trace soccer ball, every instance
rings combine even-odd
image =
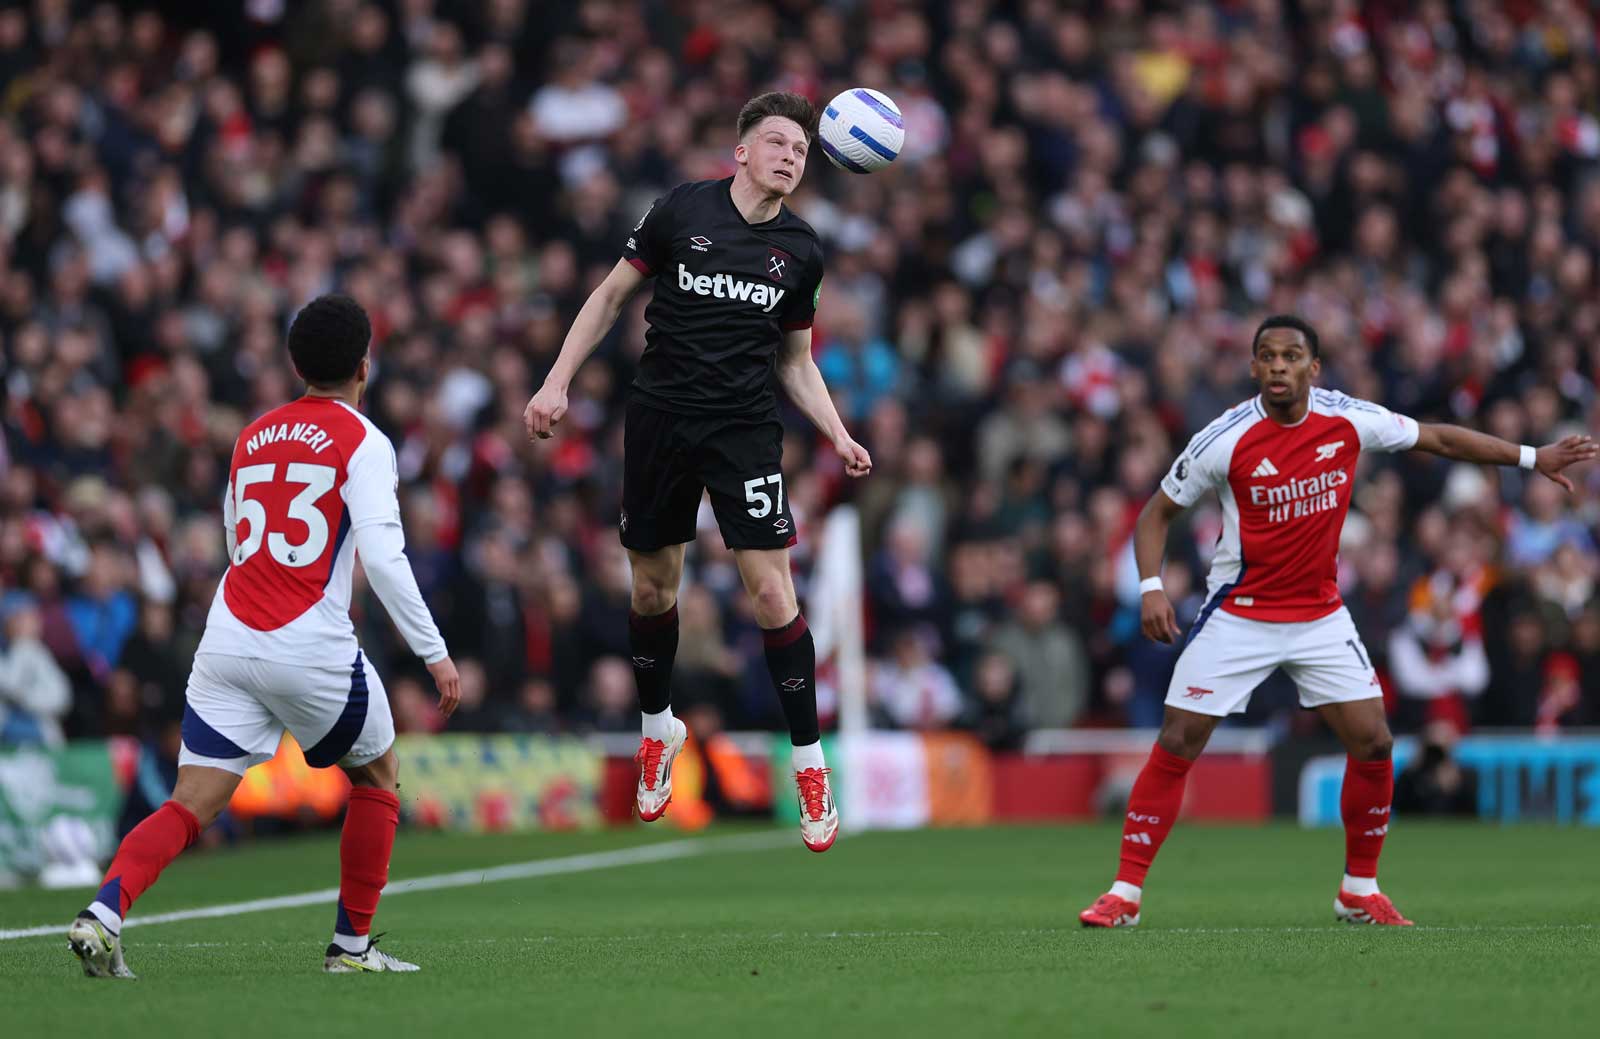
[[[857,87],[838,94],[826,105],[819,127],[819,139],[825,155],[837,167],[858,174],[870,173],[888,166],[898,155],[904,142],[905,131],[901,113],[893,101],[880,91]]]

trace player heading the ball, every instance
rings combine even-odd
[[[739,112],[733,154],[738,171],[729,178],[683,184],[657,199],[626,237],[619,262],[581,308],[547,377],[524,411],[529,438],[549,438],[567,413],[567,389],[577,370],[613,325],[623,305],[648,277],[656,281],[646,312],[646,344],[626,409],[620,537],[633,568],[629,643],[642,714],[637,805],[642,820],[659,819],[671,800],[673,763],[688,733],[671,711],[669,688],[679,631],[676,600],[701,498],[707,490],[722,537],[732,551],[764,636],[767,665],[788,723],[803,842],[814,851],[826,851],[836,838],[838,818],[820,742],[813,639],[798,608],[787,551],[798,537],[782,470],[782,429],[773,385],[781,388],[832,445],[848,475],[861,478],[871,471],[871,456],[847,432],[811,354],[811,329],[823,278],[823,255],[815,230],[783,204],[804,174],[818,118],[810,102],[798,94],[775,92],[751,98]]]

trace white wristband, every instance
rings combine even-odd
[[[1520,450],[1519,467],[1525,470],[1531,470],[1535,468],[1536,460],[1536,449],[1528,445],[1521,445]]]
[[[1141,596],[1152,592],[1164,590],[1162,579],[1159,575],[1143,579],[1140,583],[1139,590]]]

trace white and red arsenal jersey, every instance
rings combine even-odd
[[[234,449],[224,509],[225,524],[230,533],[230,563],[215,596],[198,651],[269,659],[308,666],[349,667],[358,645],[349,613],[355,552],[351,532],[369,524],[400,524],[395,457],[391,442],[364,415],[341,400],[308,396],[268,412],[243,430]]]
[[[1225,521],[1209,578],[1208,610],[1219,606],[1231,614],[1271,622],[1312,621],[1334,612],[1342,605],[1335,578],[1338,542],[1352,495],[1354,470],[1361,450],[1406,451],[1416,444],[1420,429],[1413,419],[1338,392],[1312,388],[1309,412],[1297,425],[1283,426],[1270,419],[1258,396],[1229,411],[1195,435],[1161,483],[1162,490],[1178,505],[1189,508],[1207,491],[1217,490]]]

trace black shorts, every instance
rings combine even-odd
[[[780,549],[796,544],[795,529],[781,470],[783,426],[776,418],[676,414],[630,400],[626,407],[622,512],[619,526],[622,545],[634,551],[647,552],[694,540],[701,493],[707,489],[723,539],[729,549]]]

